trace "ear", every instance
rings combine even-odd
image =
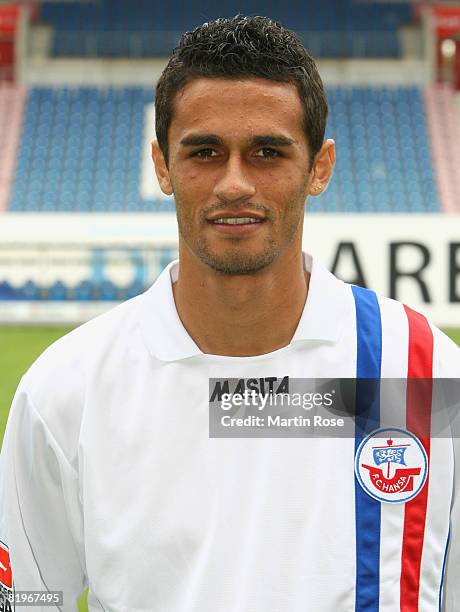
[[[152,145],[151,152],[157,178],[161,189],[164,194],[169,196],[173,194],[173,191],[168,169],[163,153],[160,148],[157,140],[153,140]]]
[[[309,190],[310,195],[316,196],[325,191],[332,176],[336,160],[335,142],[331,139],[327,139],[323,144],[315,158],[311,174]]]

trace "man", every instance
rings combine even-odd
[[[323,142],[328,103],[314,62],[294,35],[266,17],[237,17],[205,24],[182,38],[158,84],[156,94],[157,142],[152,146],[155,168],[163,192],[175,195],[179,232],[179,261],[169,265],[150,290],[72,332],[49,348],[22,379],[9,418],[2,459],[2,501],[1,538],[11,555],[12,574],[4,574],[17,590],[64,591],[63,610],[72,610],[84,583],[88,584],[91,610],[177,612],[270,612],[435,611],[444,597],[447,612],[460,607],[458,526],[459,512],[459,470],[453,469],[458,442],[430,441],[430,398],[426,393],[415,407],[408,391],[407,404],[397,405],[391,424],[408,442],[394,449],[391,435],[374,457],[400,457],[395,488],[388,490],[382,469],[368,464],[376,447],[375,429],[381,425],[377,396],[357,395],[356,436],[345,438],[210,437],[209,379],[236,380],[273,389],[295,378],[403,378],[460,377],[460,352],[440,331],[400,304],[339,281],[301,249],[305,199],[326,189],[335,163],[334,141]],[[382,485],[372,483],[373,474],[381,474]]]

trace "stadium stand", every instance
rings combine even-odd
[[[0,300],[11,301],[36,301],[42,299],[42,292],[39,286],[33,280],[27,280],[26,282],[18,286],[14,286],[8,281],[4,281],[0,282]]]
[[[1,158],[0,169],[0,212],[6,210],[9,198],[11,183],[13,178],[21,131],[23,113],[25,98],[25,91],[23,87],[4,82],[0,82],[0,154]]]
[[[398,28],[412,19],[411,2],[356,3],[351,0],[311,0],[308,4],[300,0],[292,0],[288,3],[280,3],[273,0],[254,0],[243,2],[232,0],[216,3],[209,0],[187,3],[177,0],[173,0],[167,4],[145,0],[136,0],[136,11],[127,0],[100,0],[98,1],[73,4],[57,2],[42,5],[41,20],[55,27],[51,52],[59,56],[141,57],[145,56],[168,55],[177,42],[180,32],[192,29],[204,21],[233,15],[237,13],[269,15],[281,21],[285,26],[296,30],[316,57],[397,57],[400,53]]]
[[[64,89],[32,88],[28,94],[21,141],[9,209],[15,212],[112,212],[167,211],[173,208],[172,202],[142,199],[139,191],[145,105],[153,102],[153,92],[148,89]],[[329,88],[328,93],[331,110],[326,136],[335,138],[340,161],[327,194],[311,203],[311,212],[435,212],[440,210],[432,163],[423,92],[417,88],[356,88]]]
[[[441,84],[425,88],[425,104],[436,172],[440,197],[445,212],[460,212],[459,196],[460,192],[460,175],[458,171],[460,167],[460,130],[458,124],[458,112],[454,100],[454,93],[451,87]]]
[[[141,202],[139,194],[139,178],[145,104],[153,101],[152,90],[134,89],[57,89],[35,88],[29,92],[15,180],[12,192],[10,211],[59,211],[86,212],[149,211],[158,208],[154,202]]]
[[[335,138],[340,162],[337,166],[336,174],[327,193],[311,210],[321,212],[438,212],[440,207],[433,171],[431,151],[422,91],[414,87],[404,88],[336,88],[328,91],[331,110],[327,134]]]
[[[128,299],[141,293],[149,284],[149,275],[153,271],[147,269],[145,256],[138,249],[130,249],[129,258],[131,262],[130,279],[126,282],[116,281],[110,277],[111,271],[105,260],[104,252],[96,248],[92,254],[92,260],[87,262],[87,265],[80,270],[79,279],[69,275],[68,270],[62,270],[64,276],[48,283],[37,274],[37,278],[29,278],[22,282],[14,283],[4,279],[0,283],[0,301],[11,302],[39,301],[48,302],[72,302],[87,303],[96,301],[107,302],[114,302]],[[171,260],[177,258],[177,251],[169,248],[161,248],[158,253],[154,268],[157,276]]]

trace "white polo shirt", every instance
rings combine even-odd
[[[0,540],[11,555],[12,580],[1,553],[0,579],[6,591],[13,580],[16,591],[64,591],[64,610],[74,610],[84,584],[89,584],[89,610],[144,612],[306,612],[405,611],[437,612],[444,596],[446,612],[460,610],[459,476],[460,446],[457,440],[433,439],[419,456],[427,456],[426,480],[416,498],[390,503],[370,494],[363,483],[369,468],[354,467],[359,445],[372,443],[365,428],[353,438],[209,438],[209,379],[394,377],[427,376],[460,378],[460,351],[447,337],[398,303],[341,282],[307,254],[304,265],[311,273],[309,293],[299,325],[289,345],[272,353],[250,357],[229,357],[203,354],[183,327],[175,307],[171,284],[178,276],[178,262],[171,263],[148,291],[71,332],[48,348],[21,380],[10,414],[1,457]],[[403,406],[394,413],[393,426],[408,430],[413,415]]]

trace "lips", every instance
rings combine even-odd
[[[222,211],[216,212],[207,218],[208,224],[219,234],[223,236],[236,237],[250,236],[258,230],[266,222],[266,217],[260,213],[247,210],[235,212],[227,211]]]
[[[249,224],[261,222],[265,220],[265,215],[261,213],[250,210],[239,210],[238,212],[230,211],[217,211],[206,218],[208,222],[216,224]]]
[[[258,219],[254,217],[222,217],[211,221],[215,224],[234,225],[253,224],[262,222],[262,219]]]

